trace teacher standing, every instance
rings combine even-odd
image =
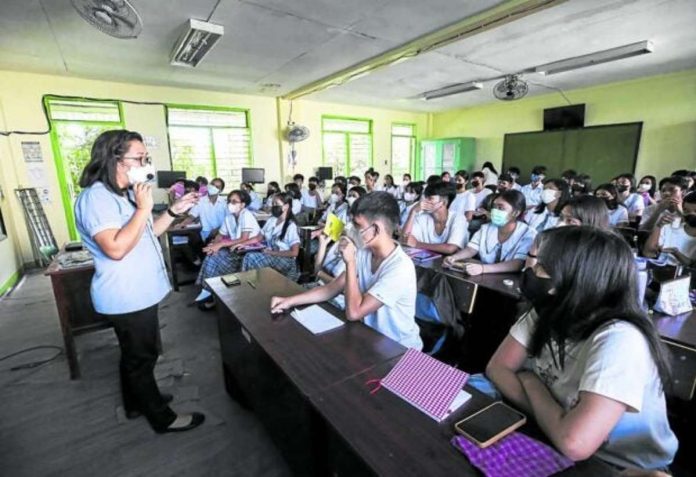
[[[166,212],[153,221],[152,214],[153,202],[151,181],[154,177],[154,170],[140,134],[125,130],[111,130],[101,134],[93,144],[90,161],[82,172],[80,185],[83,189],[76,201],[75,212],[77,227],[83,242],[94,258],[95,272],[91,285],[91,295],[95,310],[113,323],[121,350],[120,373],[123,405],[129,419],[144,415],[157,433],[185,431],[199,426],[204,420],[204,415],[199,413],[177,415],[168,405],[172,397],[160,393],[154,375],[154,367],[158,358],[159,338],[158,306],[171,289],[159,242],[157,237],[166,231],[175,218],[189,210],[197,202],[197,193],[187,194],[170,206]]]

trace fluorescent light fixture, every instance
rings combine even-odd
[[[481,82],[473,81],[471,82],[454,84],[443,88],[426,92],[422,94],[422,98],[426,100],[430,100],[466,92],[479,90],[483,87]]]
[[[189,19],[185,33],[180,37],[171,53],[170,64],[176,66],[196,67],[200,62],[209,52],[224,34],[224,26],[193,19]]]
[[[643,41],[610,49],[559,61],[535,67],[533,71],[539,73],[550,75],[577,69],[636,56],[653,52],[653,43],[648,40]]]

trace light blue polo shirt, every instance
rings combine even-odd
[[[151,218],[149,219],[144,232],[133,249],[120,260],[113,260],[106,255],[95,241],[93,237],[100,232],[109,229],[120,229],[130,221],[137,208],[125,197],[112,192],[101,182],[97,182],[82,191],[75,202],[75,216],[78,231],[85,246],[94,258],[95,272],[91,285],[91,296],[96,312],[109,315],[129,313],[144,309],[161,302],[171,289],[159,242],[153,231]]]
[[[199,218],[201,225],[201,238],[206,241],[212,231],[221,227],[228,212],[227,206],[227,202],[224,196],[218,196],[215,203],[210,200],[210,196],[205,196],[200,198],[199,202],[189,211],[189,215],[195,218]]]

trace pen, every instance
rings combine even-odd
[[[256,289],[256,285],[252,282],[251,281],[247,281],[248,285],[255,289]]]

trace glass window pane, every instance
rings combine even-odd
[[[392,136],[392,175],[397,176],[403,175],[405,173],[410,173],[410,169],[413,156],[415,139],[411,137],[399,136]]]
[[[210,130],[205,128],[170,127],[169,130],[171,146],[173,170],[185,170],[188,178],[194,178],[198,176],[203,176],[210,179],[214,174]]]
[[[251,162],[250,153],[250,142],[249,131],[246,129],[213,129],[213,137],[217,170],[217,175],[220,177],[228,184],[227,189],[228,191],[238,187],[241,182],[241,168],[250,166]]]
[[[52,100],[48,99],[48,106],[52,120],[92,121],[121,123],[121,121],[118,103],[114,102],[84,101],[60,100]]]
[[[335,176],[341,174],[345,175],[348,173],[347,168],[347,159],[346,134],[342,133],[327,133],[326,131],[323,135],[324,165],[328,167],[333,167]]]
[[[392,135],[399,136],[414,136],[414,125],[403,125],[392,125]]]
[[[349,135],[350,157],[351,174],[361,173],[361,174],[369,168],[371,163],[371,135],[355,134]]]
[[[73,201],[82,189],[79,186],[79,182],[83,169],[89,161],[91,156],[91,149],[94,142],[99,135],[110,128],[108,125],[89,125],[77,122],[66,123],[61,122],[54,124],[55,130],[66,179]]]
[[[323,120],[323,130],[326,131],[348,132],[361,133],[371,133],[371,121],[367,120],[339,119],[325,118]]]
[[[440,172],[438,169],[436,149],[436,144],[425,144],[423,147],[423,180],[427,179],[430,175],[439,174]]]
[[[168,108],[168,117],[169,125],[176,126],[197,126],[220,127],[230,127],[247,128],[247,114],[243,111],[227,111],[199,110]]]

